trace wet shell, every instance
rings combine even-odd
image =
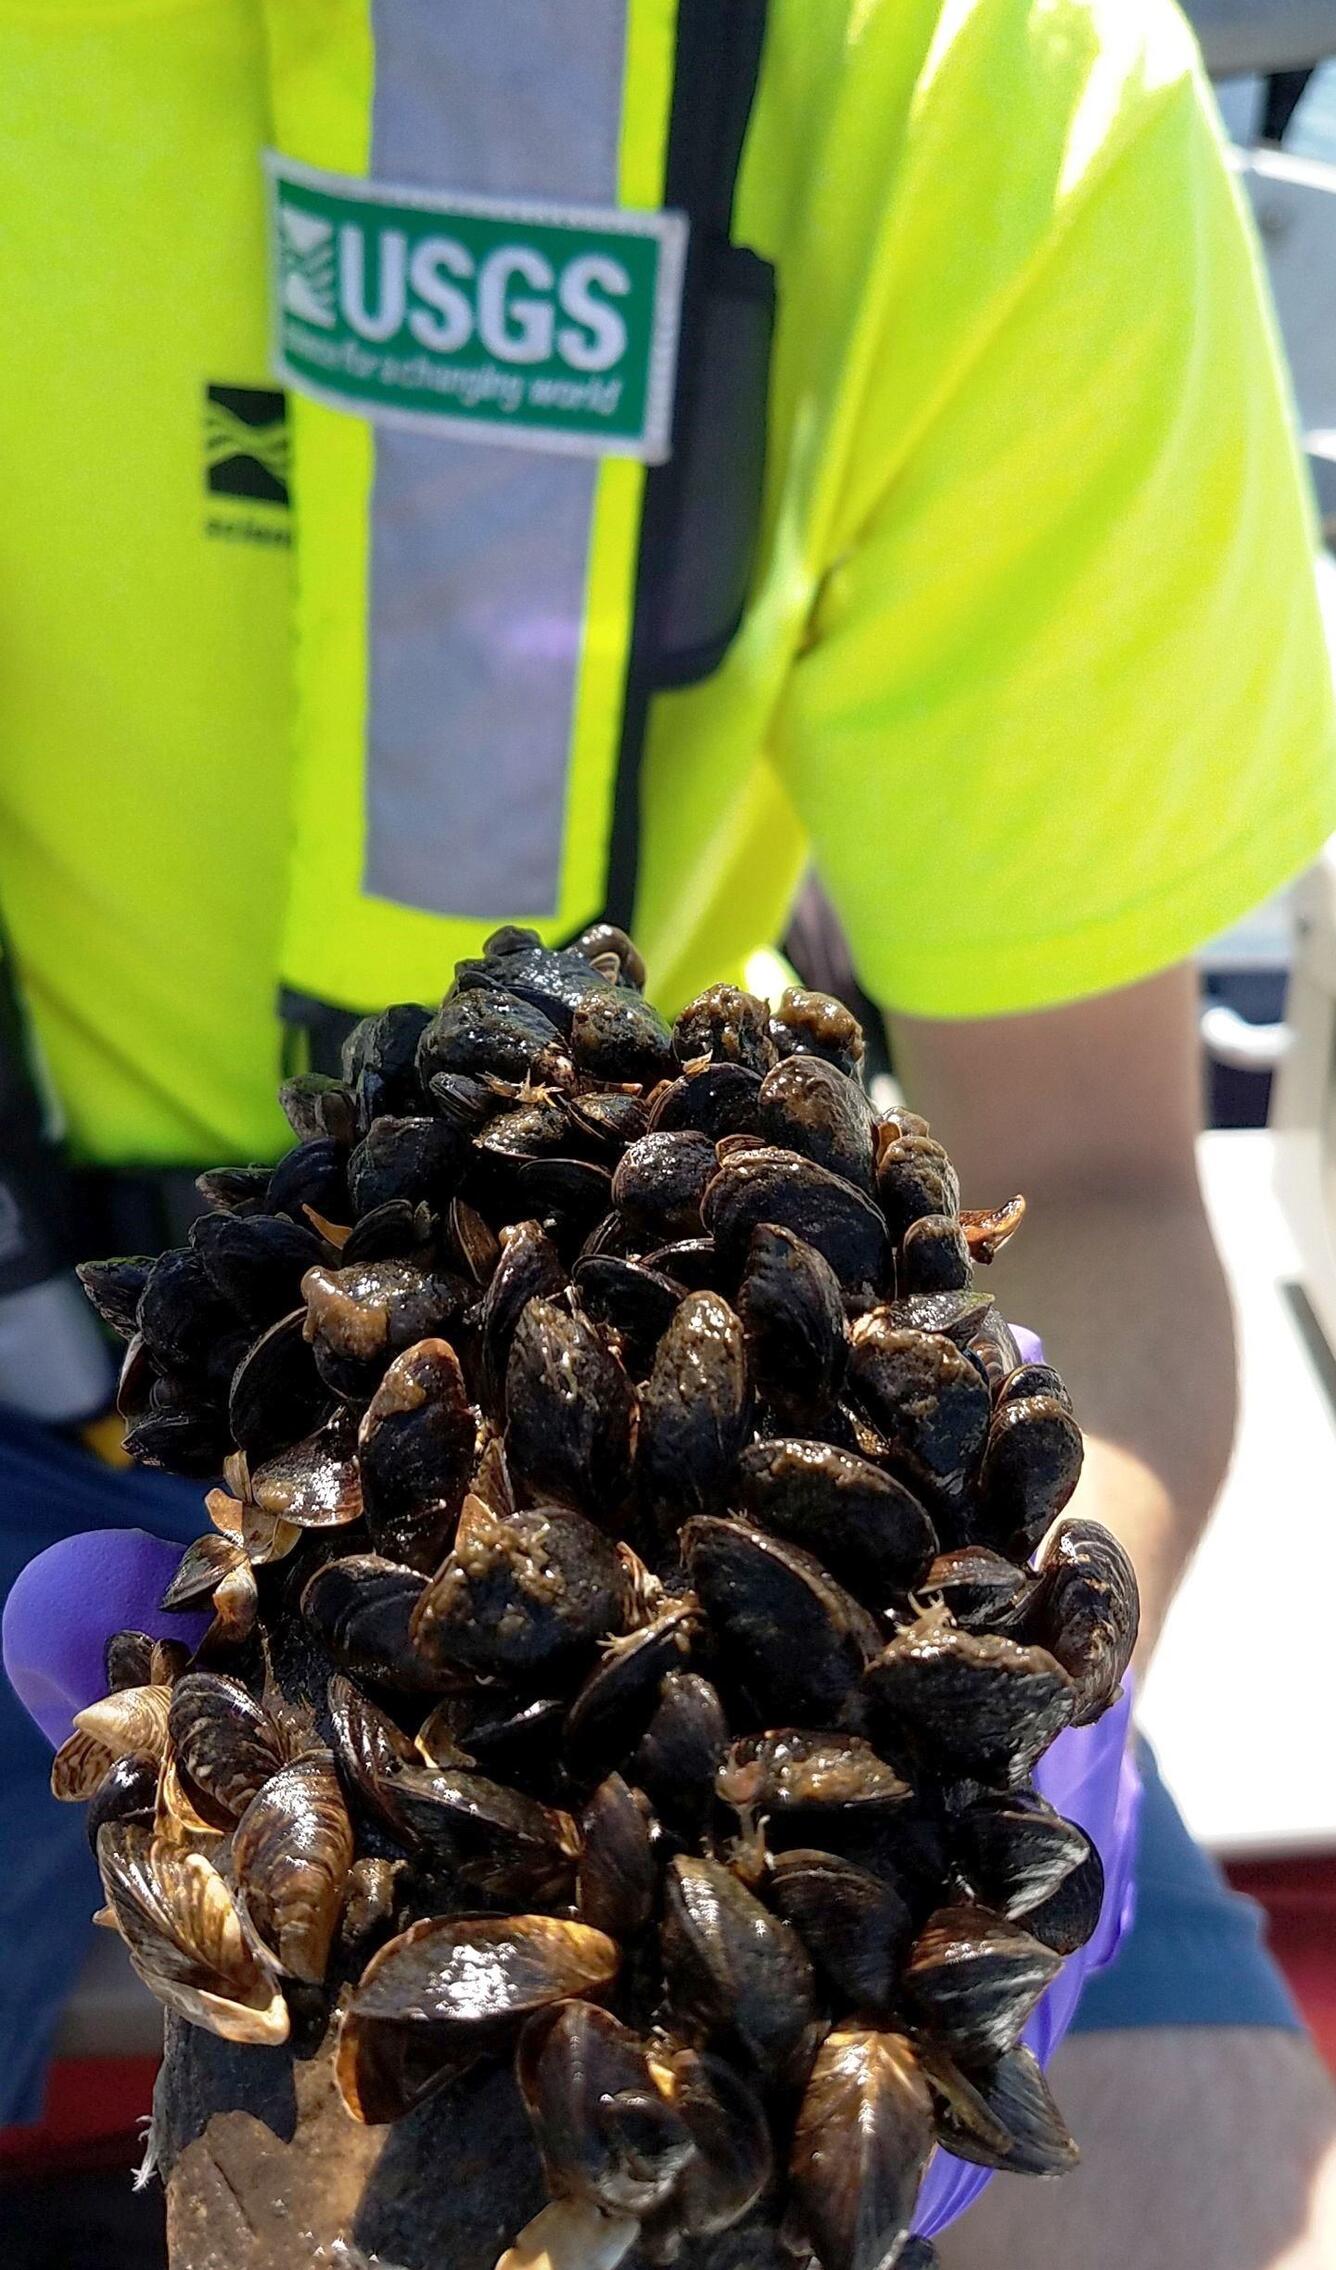
[[[1071,1955],[1088,1942],[1100,1922],[1105,1890],[1105,1874],[1098,1850],[1092,1841],[1083,1860],[1046,1899],[1026,1912],[1025,1928],[1061,1957]]]
[[[746,1332],[752,1372],[763,1395],[779,1407],[800,1411],[821,1411],[839,1387],[846,1355],[842,1290],[838,1279],[825,1258],[791,1231],[761,1223],[752,1234],[738,1299],[738,1310]]]
[[[868,1613],[806,1551],[732,1521],[703,1517],[688,1524],[682,1543],[702,1605],[725,1642],[731,1672],[743,1681],[772,1723],[815,1715],[837,1724],[853,1699],[862,1671],[877,1649],[879,1634]]]
[[[285,1767],[264,1784],[243,1815],[233,1844],[233,1864],[246,1918],[262,1946],[286,1975],[314,1984],[324,1979],[354,1849],[353,1829],[331,1760],[311,1755]]]
[[[815,1553],[856,1590],[887,1594],[908,1590],[924,1578],[937,1542],[933,1527],[918,1499],[889,1473],[849,1451],[818,1441],[779,1437],[749,1445],[739,1462],[742,1503],[768,1528]]]
[[[817,1249],[845,1283],[879,1286],[886,1281],[889,1253],[885,1224],[876,1205],[855,1186],[789,1149],[764,1148],[739,1151],[726,1158],[706,1193],[702,1211],[706,1226],[723,1247],[744,1254],[752,1233],[762,1221],[791,1230]]]
[[[892,1640],[870,1667],[866,1681],[873,1718],[892,1756],[924,1763],[944,1774],[970,1777],[999,1786],[1018,1786],[1075,1712],[1076,1689],[1064,1669],[1043,1649],[1022,1647],[1002,1637],[965,1633],[930,1614]]]
[[[728,1744],[730,1727],[714,1684],[697,1672],[677,1670],[666,1674],[655,1711],[633,1758],[636,1779],[652,1798],[663,1818],[679,1830],[698,1831],[713,1795],[716,1775]]]
[[[819,1057],[794,1055],[777,1064],[765,1077],[759,1093],[757,1123],[769,1143],[803,1155],[870,1194],[874,1185],[875,1121],[863,1089]]]
[[[1139,1594],[1134,1567],[1118,1540],[1097,1523],[1075,1519],[1064,1521],[1045,1546],[1039,1561],[1041,1579],[1031,1621],[1034,1633],[1076,1681],[1077,1703],[1074,1724],[1095,1722],[1115,1698],[1135,1647],[1139,1624]]]
[[[96,1857],[98,1833],[105,1822],[128,1821],[147,1827],[151,1826],[155,1814],[161,1760],[147,1753],[130,1752],[115,1760],[107,1769],[90,1797],[85,1825],[90,1847]]]
[[[413,1619],[427,1587],[422,1572],[367,1553],[330,1561],[311,1576],[301,1595],[301,1611],[340,1667],[357,1677],[418,1694],[438,1691],[442,1681],[420,1652],[413,1634]]]
[[[647,2042],[595,2004],[575,1999],[529,2019],[516,2054],[516,2074],[552,2193],[591,2199],[607,2210],[644,2216],[667,2199],[695,2147],[691,2132],[672,2103],[676,2093],[660,2086]]]
[[[784,992],[770,1024],[771,1036],[781,1057],[797,1054],[821,1057],[847,1076],[856,1075],[864,1057],[864,1038],[857,1019],[845,1004],[828,994],[801,988],[789,988]]]
[[[378,1553],[429,1574],[436,1569],[448,1548],[468,1484],[476,1447],[477,1427],[458,1357],[449,1342],[430,1338],[403,1352],[388,1368],[361,1421],[357,1436],[358,1464],[368,1527]]]
[[[884,1310],[874,1310],[858,1319],[853,1329],[849,1376],[859,1400],[884,1440],[891,1463],[931,1510],[958,1519],[983,1455],[991,1413],[989,1390],[974,1365],[946,1336],[898,1329]]]
[[[964,2064],[994,2058],[1015,2047],[1026,2018],[1061,1967],[1060,1959],[1027,1931],[984,1908],[963,1905],[938,1910],[916,1937],[904,1974],[904,1992],[920,2021]]]
[[[847,1859],[821,1850],[797,1847],[776,1855],[768,1884],[768,1898],[799,1935],[839,2008],[890,2017],[897,2008],[899,1971],[914,1932],[910,1907],[891,1884]]]
[[[74,1715],[73,1731],[57,1751],[51,1767],[51,1793],[62,1802],[82,1802],[91,1798],[114,1760],[136,1752],[160,1759],[166,1749],[170,1690],[165,1685],[120,1689]]]
[[[766,2077],[801,2080],[814,2045],[815,1999],[811,1967],[798,1935],[781,1918],[770,1914],[725,1866],[712,1860],[676,1857],[666,1874],[661,1952],[674,2021],[704,2041],[734,2047],[759,2066]]]
[[[675,1526],[689,1513],[711,1509],[722,1503],[730,1476],[747,1434],[751,1403],[742,1324],[727,1303],[712,1291],[690,1293],[679,1305],[657,1348],[653,1368],[641,1396],[639,1471],[646,1494],[668,1524]]]
[[[452,1195],[461,1167],[465,1148],[457,1131],[443,1118],[419,1116],[399,1118],[388,1116],[376,1120],[350,1157],[347,1170],[350,1201],[354,1215],[360,1218],[393,1201],[406,1199],[413,1205],[425,1201],[439,1208]]]
[[[898,2033],[851,2029],[830,2033],[819,2052],[797,2118],[790,2161],[793,2203],[825,2270],[885,2270],[902,2256],[920,2180],[933,2142],[932,2101],[910,2040]]]
[[[897,1262],[897,1285],[902,1294],[925,1294],[968,1289],[972,1278],[970,1251],[964,1232],[955,1220],[943,1215],[927,1215],[911,1223],[904,1233]]]
[[[241,1216],[218,1212],[200,1217],[191,1227],[190,1241],[217,1293],[259,1330],[291,1311],[299,1301],[302,1276],[321,1258],[322,1245],[311,1229],[280,1215]]]
[[[594,1790],[581,1815],[582,1847],[578,1863],[577,1900],[579,1919],[624,1944],[645,1928],[652,1914],[659,1875],[652,1840],[652,1815],[643,1795],[631,1789],[622,1777],[614,1773]]]
[[[565,1726],[565,1750],[572,1770],[584,1780],[600,1779],[645,1732],[665,1675],[685,1666],[705,1627],[697,1601],[692,1597],[676,1602],[639,1629],[608,1644],[571,1703]]]
[[[437,1578],[424,1591],[413,1618],[412,1639],[428,1662],[500,1677],[520,1675],[531,1678],[562,1662],[589,1652],[597,1641],[622,1629],[629,1607],[627,1573],[612,1543],[583,1516],[561,1508],[532,1508],[500,1520],[476,1499],[467,1499],[455,1548]]]
[[[674,1070],[670,1028],[653,1005],[628,988],[614,987],[586,998],[573,1016],[570,1035],[573,1057],[582,1072],[606,1081],[652,1081]]]
[[[551,1300],[564,1289],[568,1276],[556,1248],[537,1220],[523,1220],[502,1233],[500,1258],[489,1283],[480,1316],[484,1397],[489,1414],[499,1420],[504,1410],[504,1387],[509,1353],[519,1321],[531,1299]]]
[[[455,1072],[478,1076],[491,1074],[510,1080],[560,1085],[570,1078],[570,1063],[561,1031],[541,1010],[502,989],[463,992],[449,997],[421,1034],[416,1059],[418,1078],[426,1091],[437,1074]]]
[[[263,1513],[301,1529],[339,1528],[358,1520],[362,1513],[362,1486],[356,1458],[356,1429],[350,1413],[339,1412],[316,1432],[282,1450],[254,1469],[251,1486],[254,1502]]]
[[[1079,1480],[1083,1458],[1082,1434],[1070,1411],[1051,1395],[1007,1398],[998,1409],[989,1431],[981,1478],[989,1537],[1018,1558],[1027,1556],[1069,1500]]]
[[[273,2046],[288,2039],[289,2016],[281,1991],[253,1954],[232,1896],[220,1872],[202,1854],[168,1849],[135,1823],[113,1822],[101,1828],[97,1851],[103,1884],[136,1972],[164,2004],[183,2018],[234,2042]]]
[[[612,1204],[650,1246],[702,1233],[701,1204],[706,1186],[713,1178],[717,1164],[713,1142],[701,1133],[660,1131],[643,1137],[624,1151],[612,1179]]]
[[[1085,1860],[1092,1846],[1083,1831],[1036,1796],[1005,1798],[984,1795],[958,1817],[955,1830],[962,1867],[981,1903],[1012,1919],[1023,1918],[1046,1901]]]
[[[1022,2045],[969,2076],[939,2054],[925,2057],[927,2075],[937,2101],[936,2131],[939,2142],[956,2157],[1011,2173],[1045,2176],[1060,2174],[1076,2164],[1080,2155],[1032,2052]]]
[[[184,1675],[172,1692],[168,1725],[174,1753],[193,1783],[235,1820],[239,1818],[263,1784],[285,1764],[282,1735],[270,1716],[238,1680],[224,1674],[198,1670]]]
[[[760,1075],[738,1063],[713,1062],[664,1084],[657,1092],[650,1113],[651,1130],[695,1129],[714,1142],[735,1132],[751,1130],[755,1126]]]
[[[506,1372],[506,1451],[512,1472],[524,1479],[534,1495],[555,1503],[612,1517],[629,1489],[636,1419],[636,1396],[622,1366],[589,1322],[545,1300],[534,1299],[525,1307],[512,1340]]]
[[[500,1918],[432,1919],[416,1923],[381,1948],[364,1972],[340,2029],[335,2076],[346,2107],[357,2119],[370,2122],[394,2117],[407,2106],[397,2100],[407,2051],[414,2086],[407,2101],[416,2101],[514,2033],[533,2012],[576,1995],[600,1992],[611,1984],[618,1970],[618,1951],[611,1939],[587,1926],[542,1915],[519,1914]]]
[[[135,1333],[138,1304],[153,1263],[153,1256],[137,1255],[81,1263],[75,1271],[83,1289],[102,1321],[127,1341]]]

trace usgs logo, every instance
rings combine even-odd
[[[501,243],[479,260],[457,237],[434,233],[412,242],[405,231],[394,226],[373,231],[346,221],[335,232],[320,224],[327,241],[310,249],[285,274],[284,295],[288,309],[323,328],[336,329],[341,319],[360,340],[379,346],[407,332],[421,347],[438,354],[458,354],[476,339],[488,354],[510,365],[546,364],[555,356],[569,369],[584,373],[605,373],[620,361],[628,344],[627,323],[617,304],[632,293],[627,264],[603,250],[578,252],[558,269],[544,251],[523,242]]]
[[[269,159],[275,271],[275,360],[280,373],[295,390],[384,421],[467,430],[477,438],[656,460],[666,455],[687,222],[675,213],[574,208],[390,189]]]

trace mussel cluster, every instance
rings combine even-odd
[[[1076,2149],[1020,2031],[1063,1959],[1092,1932],[1102,1900],[1099,1854],[1034,1791],[1032,1769],[1061,1729],[1095,1720],[1115,1696],[1136,1635],[1136,1581],[1112,1537],[1062,1513],[1081,1469],[1082,1439],[1058,1374],[1028,1361],[975,1275],[1018,1225],[1024,1203],[964,1211],[948,1156],[912,1111],[875,1114],[858,1079],[863,1035],[838,1002],[795,990],[778,1007],[719,984],[667,1023],[643,995],[644,967],[628,938],[602,924],[562,951],[508,928],[460,968],[440,1010],[395,1006],[352,1031],[339,1078],[299,1076],[282,1093],[298,1142],[278,1164],[202,1176],[206,1210],[179,1251],[88,1265],[81,1274],[99,1313],[129,1339],[120,1391],[132,1450],[145,1462],[227,1481],[206,1497],[212,1528],[187,1550],[163,1606],[213,1611],[196,1649],[122,1631],[108,1644],[108,1696],[81,1714],[53,1769],[57,1795],[86,1799],[109,1907],[139,1973],[171,2010],[232,2040],[315,2049],[335,2024],[337,2086],[357,2120],[393,2121],[488,2060],[512,2059],[552,2199],[506,2261],[671,2261],[686,2245],[763,2213],[825,2270],[886,2270],[932,2259],[910,2232],[931,2149],[1037,2176],[1068,2166]]]

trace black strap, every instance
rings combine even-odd
[[[683,293],[673,432],[687,430],[703,366],[699,348],[705,279],[712,250],[729,239],[739,167],[757,84],[766,28],[767,0],[679,0],[675,75],[666,160],[665,205],[684,211],[691,221]],[[617,776],[612,813],[606,895],[606,918],[628,929],[633,919],[639,866],[641,772],[661,606],[660,575],[680,508],[685,461],[678,453],[646,475],[637,567],[634,620],[626,678]]]

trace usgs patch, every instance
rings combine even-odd
[[[385,423],[586,455],[622,454],[658,463],[668,455],[687,224],[680,212],[591,208],[408,189],[319,171],[270,152],[266,159],[270,207],[275,371],[287,385],[320,401]]]

